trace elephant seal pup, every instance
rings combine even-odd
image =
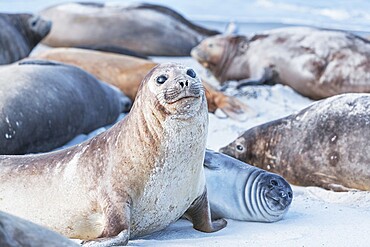
[[[129,238],[145,235],[164,228],[185,214],[193,223],[195,229],[206,232],[216,231],[226,226],[226,221],[222,219],[212,222],[207,197],[203,164],[207,133],[208,117],[205,96],[200,80],[192,69],[176,64],[170,63],[159,65],[151,70],[142,83],[132,108],[126,117],[108,130],[87,141],[69,148],[44,154],[17,156],[0,156],[0,209],[47,227],[71,238],[91,240],[85,244],[90,246],[113,246],[126,244]]]
[[[317,186],[338,191],[351,189],[370,190],[370,153],[368,149],[370,142],[370,94],[343,94],[326,99],[313,104],[299,113],[254,127],[248,130],[234,141],[219,151],[245,162],[281,175],[292,184],[307,186]]]
[[[290,27],[272,30],[258,34],[251,37],[232,35],[227,36],[219,35],[206,39],[191,51],[192,56],[212,72],[221,83],[230,80],[246,80],[240,82],[238,89],[244,85],[280,83],[291,87],[299,93],[313,99],[320,99],[348,92],[370,92],[370,42],[358,36],[346,32],[318,29],[306,27]]]
[[[212,217],[221,218],[227,218],[244,221],[269,222],[274,222],[280,220],[287,212],[292,201],[293,195],[292,189],[285,179],[280,176],[247,164],[226,155],[209,150],[206,153],[204,163],[206,178],[207,190],[211,211]]]
[[[53,6],[44,10],[40,13],[44,18],[49,19],[53,22],[53,27],[50,33],[43,42],[44,44],[55,47],[68,47],[102,45],[119,47],[131,50],[144,55],[153,56],[189,56],[192,48],[205,38],[220,33],[217,31],[209,30],[191,23],[178,13],[164,6],[149,4],[117,5],[109,5],[93,3],[65,3],[59,5]]]
[[[35,224],[31,222],[6,213],[0,211],[0,246],[5,247],[17,247],[21,246],[36,247],[76,247],[81,246],[76,243],[57,233]]]
[[[51,28],[51,22],[43,19],[38,16],[33,15],[29,14],[10,14],[0,13],[0,60],[0,64],[7,64],[12,63],[28,56],[31,51],[49,32]]]
[[[139,59],[128,56],[114,54],[73,48],[54,48],[37,55],[38,58],[53,60],[74,65],[79,67],[93,74],[99,79],[117,87],[132,100],[134,100],[141,81],[148,72],[158,64],[144,59]],[[227,115],[232,118],[238,120],[242,120],[246,118],[247,113],[251,110],[236,98],[228,96],[219,91],[218,91],[209,84],[203,81],[203,85],[206,90],[206,94],[208,109],[210,112],[214,112],[219,108]]]
[[[62,145],[77,135],[83,133],[88,133],[97,128],[112,123],[122,111],[128,111],[131,105],[131,101],[117,89],[99,81],[88,73],[76,67],[47,61],[35,60],[25,60],[16,64],[8,65],[0,68],[0,120],[0,154],[22,154],[49,151]]]

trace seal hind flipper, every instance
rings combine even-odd
[[[211,216],[209,204],[207,197],[207,194],[206,187],[202,195],[195,199],[195,200],[189,208],[185,213],[184,216],[193,223],[193,228],[200,231],[209,233],[211,232],[215,232],[222,229],[222,228],[226,227],[227,223],[227,221],[223,219],[219,219],[214,221],[211,220]]]
[[[19,66],[24,65],[43,65],[54,66],[58,66],[63,65],[62,63],[58,63],[53,61],[45,60],[31,59],[33,60],[25,60],[18,63]]]

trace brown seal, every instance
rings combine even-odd
[[[28,56],[33,48],[48,34],[51,28],[51,22],[43,19],[38,16],[30,14],[12,14],[0,13],[0,25],[1,29],[0,34],[0,64],[9,64],[13,62],[17,61]]]
[[[77,66],[93,74],[99,79],[117,87],[132,100],[134,100],[141,81],[148,72],[151,69],[158,64],[148,60],[136,58],[130,56],[120,55],[109,53],[73,48],[54,48],[37,55],[38,58],[53,60]],[[221,110],[227,115],[232,118],[242,120],[250,109],[245,105],[234,97],[228,96],[217,90],[209,84],[203,81],[203,85],[206,90],[206,97],[209,111],[213,112],[217,109]]]
[[[370,154],[369,150],[370,140],[370,94],[343,94],[320,101],[297,113],[290,116],[254,127],[248,130],[234,141],[219,151],[245,162],[269,171],[278,173],[293,184],[307,186],[320,186],[328,189],[339,190],[347,190],[351,188],[362,190],[370,190]]]
[[[306,27],[290,27],[268,31],[249,37],[238,35],[219,35],[205,39],[197,47],[192,50],[192,56],[212,72],[221,83],[230,80],[245,80],[240,82],[238,88],[246,85],[280,83],[291,87],[302,95],[315,99],[320,99],[348,92],[370,92],[370,42],[363,38],[346,32],[318,29]]]
[[[90,240],[87,245],[109,246],[126,244],[129,238],[144,235],[164,228],[185,214],[193,223],[195,229],[206,232],[213,232],[225,227],[226,223],[223,219],[211,222],[207,197],[203,164],[207,134],[208,116],[204,92],[200,80],[192,69],[173,63],[159,65],[149,72],[141,85],[132,108],[128,115],[110,129],[84,143],[59,151],[44,154],[17,156],[0,156],[0,209],[18,216],[48,227],[68,237]]]
[[[43,42],[44,44],[55,47],[97,46],[111,46],[121,48],[126,48],[144,55],[153,56],[189,56],[192,48],[205,38],[219,33],[218,31],[210,30],[190,22],[178,13],[171,9],[163,6],[143,3],[139,4],[123,5],[118,5],[94,3],[65,3],[47,8],[40,13],[45,19],[49,19],[54,23],[50,33]]]

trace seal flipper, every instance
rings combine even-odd
[[[184,216],[193,223],[193,228],[200,231],[209,233],[218,231],[227,226],[227,221],[223,219],[219,219],[214,221],[211,220],[211,216],[210,209],[207,197],[207,192],[206,187],[203,193],[203,194],[196,199],[185,213]]]
[[[276,71],[274,71],[274,69],[269,67],[265,67],[267,68],[264,68],[262,74],[259,78],[255,79],[250,79],[240,80],[237,86],[236,85],[236,89],[239,89],[245,86],[260,85],[272,85],[276,84],[276,82],[278,75]]]
[[[122,208],[117,207],[117,205],[109,202],[110,206],[103,211],[106,217],[105,227],[100,237],[96,239],[83,242],[83,246],[94,247],[101,247],[118,246],[127,245],[129,238],[130,234],[131,204],[132,206],[131,199],[130,199],[123,203]]]

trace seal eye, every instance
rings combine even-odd
[[[278,182],[275,180],[273,179],[270,181],[271,185],[276,186],[278,186]]]
[[[163,84],[167,79],[168,78],[164,75],[160,75],[162,76],[159,76],[156,80],[158,84]]]
[[[237,150],[239,151],[243,151],[244,147],[242,145],[238,144],[236,147]]]
[[[197,77],[196,76],[196,74],[194,70],[192,69],[188,69],[186,73],[187,75],[193,78]]]
[[[209,49],[210,48],[213,48],[213,44],[211,43],[212,44],[208,44]]]

